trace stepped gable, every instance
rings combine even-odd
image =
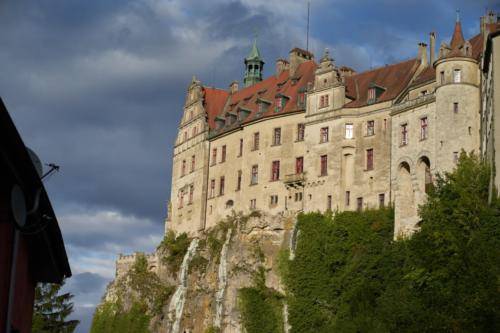
[[[290,78],[289,70],[283,71],[279,76],[273,75],[262,81],[231,94],[223,90],[212,88],[205,88],[205,106],[207,113],[209,125],[214,134],[220,134],[255,120],[297,111],[304,110],[304,106],[299,107],[297,102],[299,91],[300,90],[305,92],[308,82],[313,82],[314,78],[314,72],[317,66],[313,60],[300,64],[294,76]],[[236,114],[239,108],[249,111],[248,116],[242,121],[237,121],[231,125],[227,125],[222,128],[217,130],[215,124],[216,117],[225,118],[226,113]],[[286,97],[287,101],[283,110],[279,112],[275,112],[274,106],[275,98],[280,94]],[[268,102],[269,106],[266,112],[258,115],[258,100]]]
[[[377,98],[376,103],[388,101],[397,97],[408,85],[420,63],[418,59],[412,59],[406,61],[382,67],[350,76],[345,78],[346,88],[346,95],[356,98],[344,106],[347,108],[353,108],[362,107],[368,105],[368,90],[370,85],[374,84],[386,90]]]
[[[203,87],[204,95],[204,105],[208,120],[208,124],[210,128],[215,128],[215,118],[218,114],[220,110],[224,107],[228,98],[229,94],[227,91],[220,89],[209,87]]]

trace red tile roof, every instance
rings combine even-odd
[[[223,90],[211,88],[204,88],[205,92],[205,104],[210,130],[216,131],[215,120],[216,117],[225,118],[226,112],[236,113],[240,107],[249,111],[249,115],[241,122],[236,122],[217,131],[217,135],[233,128],[257,119],[300,110],[304,109],[303,105],[299,107],[297,102],[300,89],[307,89],[308,82],[313,82],[316,65],[313,61],[307,61],[299,65],[294,77],[290,77],[289,70],[285,70],[278,76],[274,75],[260,82],[231,94]],[[276,96],[280,94],[288,98],[284,109],[277,113],[275,112],[274,103]],[[262,114],[257,114],[258,108],[258,99],[267,101],[271,103],[266,112]]]
[[[207,114],[208,122],[210,128],[215,128],[215,118],[224,107],[228,98],[229,94],[227,91],[220,89],[208,87],[204,87],[204,104],[205,110]]]
[[[418,68],[419,60],[415,59],[411,59],[403,62],[378,68],[350,76],[345,78],[346,88],[346,95],[351,96],[356,99],[344,105],[347,108],[354,108],[368,105],[367,100],[369,84],[374,84],[386,90],[377,98],[376,103],[391,100],[398,96],[408,84]]]
[[[450,47],[453,49],[461,47],[464,44],[465,40],[463,36],[461,25],[462,24],[458,21],[457,21],[454,28],[454,32],[450,43]]]

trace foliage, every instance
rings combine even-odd
[[[67,318],[73,311],[73,303],[70,302],[74,295],[68,293],[60,294],[60,290],[64,283],[60,284],[39,284],[36,286],[35,293],[34,308],[32,326],[32,332],[37,333],[72,333],[80,322],[76,320],[67,320]]]
[[[300,232],[294,261],[287,261],[283,254],[279,261],[289,262],[284,269],[280,269],[286,284],[292,332],[491,332],[500,330],[500,223],[498,201],[488,204],[489,169],[475,157],[462,154],[456,170],[438,177],[435,188],[429,195],[427,203],[420,208],[421,230],[409,239],[392,241],[393,211],[389,208],[373,211],[337,213],[334,217],[315,213],[300,215],[298,223]]]
[[[172,273],[178,272],[178,271],[182,263],[182,261],[188,249],[190,242],[191,241],[186,233],[183,233],[177,236],[175,234],[173,230],[169,230],[164,237],[164,238],[158,247],[164,254],[162,258],[162,262],[168,266]]]
[[[189,273],[196,271],[200,272],[204,272],[205,271],[208,264],[208,260],[200,254],[196,253],[191,260],[189,267]]]
[[[144,254],[139,253],[136,258],[134,263],[127,275],[116,281],[118,292],[118,300],[115,302],[106,302],[97,308],[92,323],[91,333],[122,332],[138,333],[149,332],[148,328],[152,316],[161,314],[164,306],[175,290],[175,286],[164,285],[155,273],[149,271],[147,259]],[[126,301],[131,304],[128,308],[122,304]],[[125,289],[130,288],[130,292],[125,296]]]
[[[113,333],[117,332],[126,333],[148,333],[150,332],[148,328],[151,317],[146,314],[147,307],[144,303],[136,302],[133,303],[129,311],[123,311],[121,304],[106,302],[98,307],[95,312],[91,328],[90,333]]]
[[[243,288],[239,290],[239,306],[242,319],[242,323],[245,328],[245,332],[250,333],[256,333],[267,332],[265,333],[283,332],[283,323],[282,310],[283,306],[282,295],[278,292],[265,286],[265,272],[264,267],[260,266],[254,277],[254,286]]]
[[[215,326],[211,326],[207,328],[204,333],[221,333],[221,329]]]

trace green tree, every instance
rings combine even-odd
[[[73,311],[73,304],[71,301],[73,295],[69,293],[60,294],[60,290],[64,283],[60,284],[41,284],[37,285],[35,292],[34,312],[33,316],[32,331],[34,333],[72,333],[80,322],[77,320],[67,320],[67,318]]]

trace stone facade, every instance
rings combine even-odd
[[[338,67],[327,51],[317,64],[310,52],[296,48],[291,51],[289,60],[279,59],[276,64],[276,74],[264,80],[255,75],[252,83],[240,90],[234,81],[227,90],[204,87],[195,79],[191,82],[174,150],[171,202],[166,228],[195,235],[200,231],[213,226],[233,211],[247,213],[253,210],[261,210],[274,215],[288,212],[367,209],[391,204],[395,206],[395,237],[408,235],[418,228],[418,205],[425,201],[426,191],[436,172],[452,171],[461,150],[479,152],[481,145],[492,151],[494,134],[491,129],[481,142],[481,104],[490,111],[482,120],[482,128],[494,128],[494,111],[499,108],[493,97],[493,92],[498,84],[498,63],[493,60],[499,54],[498,38],[487,38],[489,30],[485,29],[469,40],[465,40],[458,20],[450,44],[442,43],[438,55],[434,55],[435,33],[430,34],[430,51],[423,42],[418,45],[416,58],[359,73],[347,67]],[[262,69],[263,61],[254,42],[251,53]],[[486,44],[490,54],[489,63],[480,66]],[[488,17],[490,29],[498,26],[495,15]]]

